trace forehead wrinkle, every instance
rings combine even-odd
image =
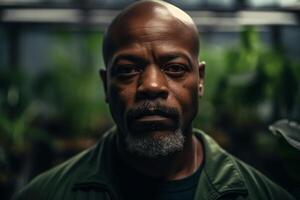
[[[147,29],[143,29],[144,31],[144,33],[142,33],[137,30],[129,32],[128,35],[130,39],[126,42],[132,43],[130,42],[142,42],[140,43],[146,44],[150,42],[161,41],[169,41],[173,40],[170,37],[170,33],[164,32],[162,32],[158,30],[150,30],[151,28],[149,28],[150,31],[145,30]],[[140,33],[137,33],[138,32]]]
[[[146,21],[144,21],[146,22],[140,25],[137,25],[141,23],[136,23],[133,21],[132,23],[128,23],[127,27],[125,29],[130,32],[135,32],[143,30],[149,30],[149,32],[153,32],[155,30],[163,32],[174,32],[175,30],[176,29],[183,32],[190,33],[192,33],[191,32],[189,28],[184,26],[185,25],[179,22],[181,21],[173,20],[168,21],[164,20],[165,21],[158,19],[151,19]]]
[[[197,41],[194,40],[194,36],[189,29],[183,28],[181,28],[182,25],[177,23],[170,26],[169,24],[163,23],[158,23],[161,25],[142,25],[140,26],[134,25],[130,27],[128,26],[121,32],[116,32],[114,36],[115,40],[115,44],[124,45],[136,42],[143,42],[141,43],[160,41],[164,42],[173,41],[180,42],[184,41],[184,43],[191,43],[193,46]],[[179,35],[184,36],[179,39],[176,37]]]

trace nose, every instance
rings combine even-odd
[[[150,65],[145,68],[139,80],[136,96],[137,96],[137,99],[152,99],[161,98],[165,99],[168,97],[168,93],[169,93],[167,85],[167,81],[163,73],[160,68],[160,67],[154,65]]]

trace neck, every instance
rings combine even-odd
[[[158,158],[153,158],[139,157],[130,153],[126,151],[124,145],[123,146],[119,140],[118,145],[118,152],[122,160],[130,166],[134,168],[138,171],[146,175],[156,178],[162,179],[168,181],[181,179],[187,177],[191,175],[199,168],[203,161],[203,151],[201,142],[194,136],[191,131],[191,133],[186,135],[185,143],[183,149],[169,156]]]

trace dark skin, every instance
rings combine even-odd
[[[114,120],[117,125],[119,133],[118,151],[124,161],[130,166],[147,175],[165,180],[177,180],[189,176],[195,172],[203,161],[203,149],[200,141],[192,134],[192,122],[198,110],[198,97],[203,95],[204,63],[198,62],[198,36],[196,28],[191,19],[183,12],[167,3],[159,2],[143,1],[122,12],[112,24],[109,29],[105,41],[105,53],[106,70],[101,70],[100,74],[105,87],[106,101],[109,105]],[[185,141],[183,149],[171,155],[158,158],[151,158],[138,156],[125,150],[125,146],[122,140],[127,134],[134,134],[128,124],[127,114],[129,110],[140,105],[145,102],[158,102],[165,106],[175,108],[179,114],[180,129],[185,137]],[[154,123],[175,126],[176,122],[172,119],[161,115],[150,115],[136,119],[135,123]],[[146,134],[151,137],[159,139],[174,133],[172,129],[158,129],[134,133],[135,134]]]

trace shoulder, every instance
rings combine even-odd
[[[208,135],[203,132],[199,130],[195,129],[194,131],[196,135],[202,142],[205,155],[204,168],[210,183],[213,185],[212,189],[221,192],[231,190],[233,191],[238,189],[243,190],[248,194],[248,199],[294,199],[289,193],[279,186],[273,182],[268,178],[257,170],[240,160],[223,149]]]
[[[267,199],[294,199],[287,191],[272,181],[270,179],[260,172],[242,161],[229,154],[228,155],[235,164],[236,167],[243,178],[247,188],[250,196],[252,195],[257,196],[262,196]]]
[[[72,190],[74,185],[79,182],[90,174],[96,171],[99,163],[99,159],[102,159],[103,149],[111,145],[112,134],[107,133],[103,137],[96,145],[76,155],[59,165],[39,175],[32,180],[21,190],[15,195],[14,199],[18,200],[33,199],[66,199],[60,197],[70,197],[72,200],[71,194],[73,194]],[[106,150],[106,154],[110,152]]]
[[[70,189],[71,185],[76,179],[78,174],[84,172],[85,168],[84,164],[86,159],[87,159],[95,147],[84,151],[66,161],[59,165],[39,175],[33,179],[21,190],[17,193],[14,199],[42,199],[46,196],[51,196],[57,194],[57,192]]]

